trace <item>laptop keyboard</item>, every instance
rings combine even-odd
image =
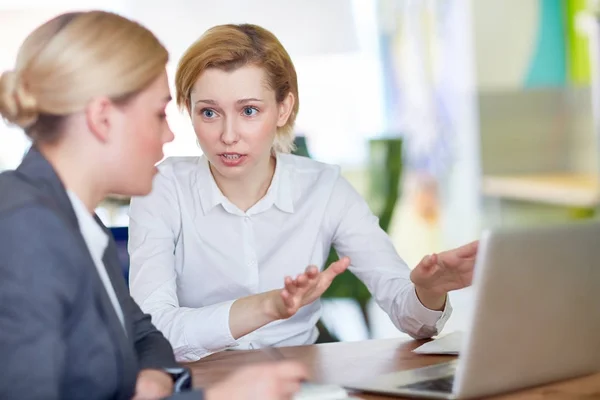
[[[404,385],[399,388],[405,389],[409,389],[423,391],[429,391],[447,393],[452,393],[453,384],[454,380],[454,376],[448,376],[446,377],[432,380],[422,381],[417,383]]]

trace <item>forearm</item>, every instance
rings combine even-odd
[[[274,300],[278,295],[279,290],[275,290],[241,298],[235,301],[230,309],[229,320],[229,325],[232,337],[237,340],[241,337],[250,333],[278,319],[276,310],[274,304]]]
[[[173,349],[177,361],[194,361],[211,353],[236,346],[236,340],[245,335],[275,320],[270,303],[277,293],[272,291],[197,308],[175,306],[172,295],[159,292],[154,293],[142,306],[143,310],[152,316],[152,320],[156,326],[168,339]]]

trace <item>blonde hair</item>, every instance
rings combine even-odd
[[[48,140],[56,134],[64,117],[83,110],[93,97],[106,96],[116,102],[124,103],[148,85],[164,71],[168,60],[168,52],[150,31],[137,23],[115,14],[101,11],[88,11],[62,14],[41,25],[29,35],[20,47],[14,70],[4,72],[0,77],[0,113],[7,122],[22,127],[33,140]]]
[[[177,105],[182,109],[186,109],[191,114],[190,99],[192,87],[204,71],[210,68],[216,68],[228,71],[236,69],[246,65],[255,65],[264,69],[266,73],[269,86],[275,93],[277,102],[282,102],[290,92],[295,100],[293,108],[285,125],[278,129],[273,146],[273,151],[287,153],[294,151],[294,124],[299,108],[298,88],[296,71],[290,56],[276,37],[269,31],[259,26],[248,24],[229,24],[216,26],[208,30],[194,43],[185,52],[178,65],[175,80]]]

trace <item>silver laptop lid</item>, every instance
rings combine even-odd
[[[474,278],[475,304],[471,327],[467,334],[456,373],[453,393],[459,397],[474,397],[509,391],[600,371],[600,223],[596,221],[558,226],[502,230],[485,232],[481,241]]]

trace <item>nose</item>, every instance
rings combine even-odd
[[[237,131],[234,126],[232,119],[229,118],[225,121],[221,135],[221,141],[226,145],[233,145],[239,141],[239,135],[235,132]]]

